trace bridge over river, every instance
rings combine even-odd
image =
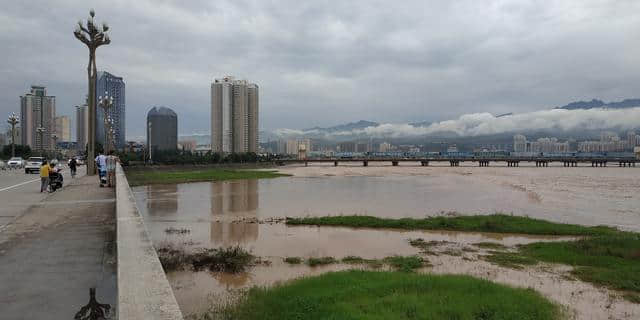
[[[536,167],[548,167],[549,163],[561,163],[566,167],[577,167],[581,164],[589,165],[592,167],[606,167],[608,164],[617,165],[621,167],[635,167],[636,163],[640,163],[640,159],[633,157],[547,157],[541,156],[539,157],[436,157],[414,158],[381,158],[369,157],[347,158],[318,158],[296,159],[279,159],[275,161],[278,165],[283,165],[297,163],[301,163],[307,166],[311,163],[333,163],[335,167],[342,163],[362,163],[363,166],[367,166],[371,162],[389,162],[394,166],[398,166],[400,162],[419,162],[423,166],[429,166],[430,163],[448,163],[453,167],[458,166],[462,163],[467,162],[477,163],[481,167],[487,167],[492,163],[496,163],[500,162],[505,163],[510,167],[519,167],[520,162],[535,163]]]

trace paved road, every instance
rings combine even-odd
[[[30,207],[44,200],[49,195],[46,193],[40,193],[40,179],[38,174],[25,174],[23,170],[10,170],[0,171],[0,208],[0,231],[7,224],[23,213]],[[70,172],[66,165],[63,169],[64,185],[68,185],[71,181]],[[83,166],[78,169],[78,174],[76,179],[84,175],[85,167]]]
[[[38,182],[31,182],[37,175],[17,177],[15,173],[9,174],[3,173],[0,180],[18,184],[28,182],[16,187],[0,191],[1,211],[19,215],[0,228],[0,319],[73,319],[76,312],[89,302],[89,288],[97,288],[96,301],[112,305],[112,316],[116,301],[115,213],[114,188],[100,188],[95,177],[86,176],[74,179],[59,191],[40,195]],[[7,200],[12,204],[10,209],[3,208]]]

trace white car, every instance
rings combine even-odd
[[[45,159],[42,157],[31,157],[26,161],[26,165],[24,166],[25,172],[26,174],[33,173],[33,172],[38,173],[40,170],[40,168]]]
[[[16,168],[20,169],[23,168],[24,164],[24,162],[22,158],[18,157],[13,157],[7,161],[7,167],[12,168]]]

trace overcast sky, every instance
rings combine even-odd
[[[247,79],[260,85],[260,127],[264,129],[328,126],[361,119],[397,123],[456,118],[462,114],[480,112],[501,113],[534,111],[561,105],[572,101],[596,98],[608,101],[640,96],[640,1],[629,0],[593,1],[425,1],[240,1],[202,0],[174,1],[120,0],[98,1],[4,0],[0,12],[0,117],[19,111],[19,96],[27,92],[31,84],[43,84],[57,99],[58,114],[74,115],[74,106],[82,103],[86,92],[87,49],[72,34],[76,21],[87,18],[89,8],[95,8],[97,21],[109,21],[112,43],[98,50],[97,68],[125,78],[127,107],[127,137],[143,136],[145,113],[154,105],[168,105],[178,113],[180,133],[210,130],[210,84],[213,78],[229,75]]]

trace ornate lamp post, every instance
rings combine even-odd
[[[58,138],[57,134],[52,134],[51,137],[53,139],[54,145],[54,157],[57,158],[57,142]]]
[[[9,117],[7,122],[11,125],[12,145],[12,157],[15,157],[15,127],[19,122],[18,117],[14,114],[16,113],[12,113]]]
[[[36,129],[36,130],[40,137],[40,156],[44,156],[44,136],[45,128],[41,126]]]
[[[96,119],[95,90],[97,71],[95,59],[96,57],[95,53],[97,48],[103,45],[108,45],[110,41],[109,37],[106,33],[109,29],[108,25],[104,22],[101,28],[96,26],[94,22],[95,11],[91,8],[90,15],[84,27],[82,21],[79,21],[74,32],[74,36],[88,47],[89,51],[89,61],[87,69],[88,77],[88,89],[89,93],[88,110],[88,137],[87,168],[87,175],[95,175],[95,164],[93,160],[95,157],[95,121]]]
[[[112,127],[111,129],[112,120],[110,116],[109,111],[113,105],[113,97],[108,96],[108,92],[105,92],[106,95],[98,97],[98,105],[102,108],[103,114],[104,129],[105,143],[104,150],[105,154],[108,154],[111,148],[110,144],[112,139],[111,134],[112,136]]]

